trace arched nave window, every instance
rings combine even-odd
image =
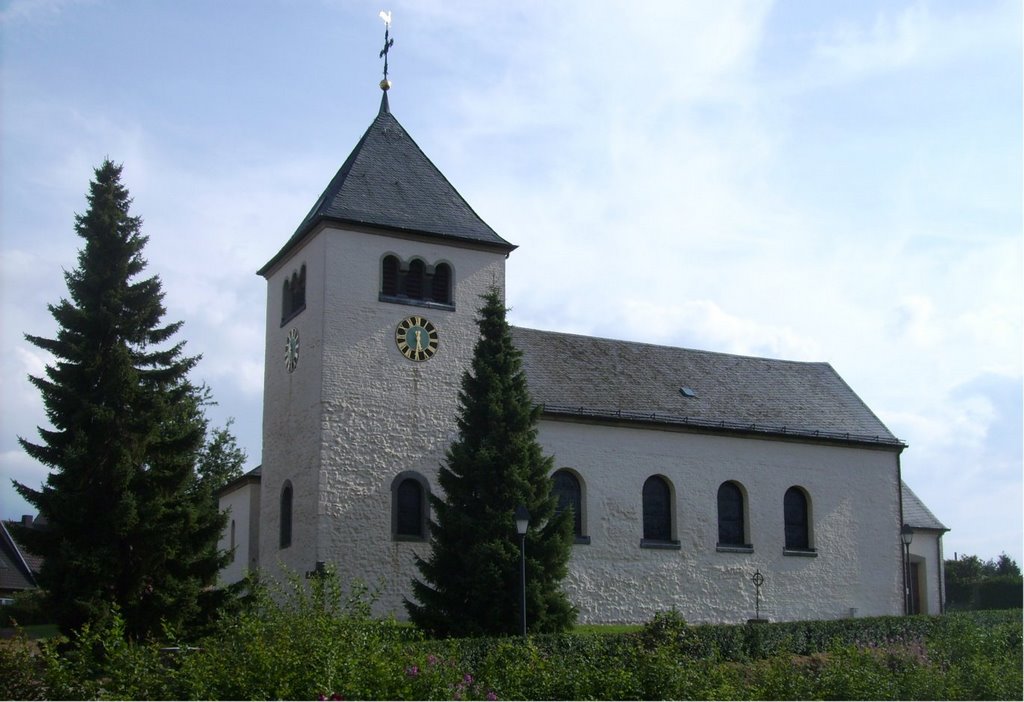
[[[292,519],[293,491],[291,483],[286,480],[281,490],[280,503],[280,521],[279,548],[283,549],[291,546],[292,536]]]
[[[552,489],[558,500],[557,509],[559,513],[570,508],[573,512],[573,531],[576,543],[589,543],[589,537],[584,536],[584,507],[583,490],[580,480],[573,471],[564,468],[555,472],[552,477]]]
[[[718,513],[718,545],[743,547],[748,545],[746,541],[745,518],[745,504],[743,492],[738,484],[728,480],[719,487],[717,499]]]
[[[672,536],[673,518],[673,505],[671,485],[663,476],[651,476],[645,481],[642,491],[643,534],[641,546],[654,547],[673,547],[678,548],[678,542],[674,541]]]
[[[811,550],[810,527],[810,515],[809,500],[804,490],[794,485],[785,492],[784,500],[785,548],[795,550]]]

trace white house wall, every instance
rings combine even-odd
[[[673,606],[692,622],[740,622],[753,617],[755,592],[751,579],[757,569],[765,576],[761,614],[773,620],[826,619],[850,616],[854,609],[860,616],[898,614],[902,606],[896,454],[890,451],[542,420],[539,437],[546,451],[554,454],[557,466],[575,469],[584,482],[585,535],[591,536],[591,544],[574,546],[566,587],[584,622],[638,622]],[[675,497],[673,535],[680,543],[679,551],[641,548],[643,482],[653,474],[669,479]],[[717,551],[717,490],[727,479],[740,483],[747,496],[747,535],[753,554]],[[784,537],[783,496],[790,486],[801,486],[810,497],[811,536],[817,557],[783,555]]]
[[[325,255],[328,236],[322,231],[310,237],[306,244],[278,266],[268,279],[264,395],[260,559],[261,569],[274,572],[280,565],[300,574],[313,568],[316,560],[316,509],[320,460],[320,441],[322,410],[321,395],[325,278],[328,273]],[[302,267],[306,265],[305,310],[281,325],[283,282]],[[291,546],[280,549],[280,499],[285,481],[290,481],[293,489],[293,516]],[[293,372],[288,372],[284,365],[286,337],[291,329],[299,331],[300,347],[298,364]]]
[[[259,504],[260,483],[256,481],[247,481],[219,498],[219,509],[228,513],[227,524],[218,544],[218,550],[226,551],[231,549],[232,523],[234,527],[234,559],[219,573],[219,582],[223,585],[235,583],[244,578],[248,569],[254,570],[258,568]]]
[[[916,529],[910,547],[910,562],[920,564],[918,571],[920,579],[918,587],[921,614],[939,614],[943,611],[944,581],[941,531]]]

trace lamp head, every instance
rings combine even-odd
[[[909,546],[911,544],[913,537],[913,530],[908,524],[904,524],[901,529],[900,535],[902,542],[905,546]]]
[[[517,533],[524,536],[527,532],[530,516],[527,508],[523,505],[518,505],[515,510],[515,516]]]

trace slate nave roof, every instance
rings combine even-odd
[[[818,438],[905,447],[827,363],[775,360],[513,327],[513,340],[523,354],[523,364],[533,401],[544,406],[546,414],[588,418],[691,426],[695,428]],[[693,396],[685,396],[682,388],[691,390]]]

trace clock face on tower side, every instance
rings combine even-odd
[[[395,338],[398,348],[405,357],[414,361],[427,361],[437,352],[439,338],[437,330],[430,321],[422,317],[414,315],[406,318],[399,323],[396,329]]]
[[[297,329],[293,328],[289,332],[286,339],[285,350],[285,366],[288,372],[293,372],[298,364],[299,354],[299,334]]]

